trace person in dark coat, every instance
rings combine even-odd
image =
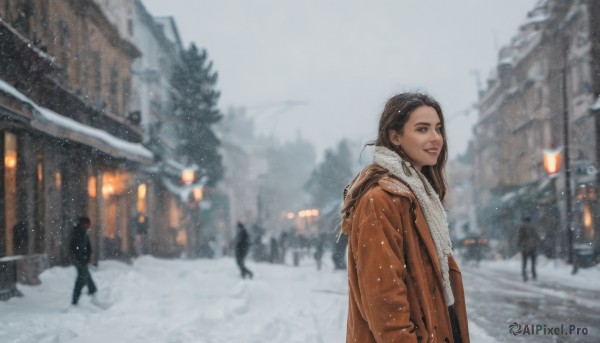
[[[87,231],[90,229],[91,223],[89,217],[80,217],[77,222],[76,226],[74,227],[70,246],[70,251],[72,255],[72,261],[77,270],[77,274],[72,299],[72,304],[76,306],[84,286],[88,286],[88,294],[93,295],[98,291],[88,268],[88,263],[90,262],[92,250]]]
[[[539,243],[540,239],[535,227],[531,222],[530,217],[525,217],[519,228],[518,235],[518,245],[522,255],[522,275],[525,282],[528,280],[527,271],[527,259],[531,260],[531,270],[533,281],[537,278],[535,266],[536,262],[536,250]]]
[[[26,255],[27,253],[29,240],[28,233],[28,224],[26,220],[17,223],[13,228],[14,236],[14,241],[15,253],[18,255]]]
[[[237,222],[237,232],[236,239],[235,252],[236,260],[241,272],[242,278],[246,278],[246,276],[253,277],[253,273],[245,266],[245,258],[248,253],[250,242],[248,233],[244,226],[241,222]]]

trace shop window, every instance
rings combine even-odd
[[[145,183],[139,185],[137,191],[137,209],[138,213],[145,214],[146,214],[146,201],[147,187]]]
[[[17,138],[15,134],[7,132],[4,135],[4,192],[4,199],[5,227],[6,255],[11,255],[15,254],[15,241],[14,230],[17,223],[17,170],[18,166],[17,151]]]
[[[110,75],[110,85],[111,107],[111,112],[116,115],[119,111],[118,87],[118,80],[119,76],[117,67],[116,63],[112,65]]]
[[[46,204],[44,176],[44,163],[43,165],[44,156],[42,152],[38,152],[36,155],[36,175],[37,173],[35,188],[35,230],[34,251],[37,253],[42,253],[45,249],[45,229],[46,225],[45,220],[45,212]]]

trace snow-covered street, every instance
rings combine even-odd
[[[82,298],[78,307],[69,306],[75,267],[54,267],[42,274],[42,284],[38,286],[18,286],[25,296],[0,303],[0,342],[283,342],[345,342],[347,291],[345,271],[334,271],[330,258],[324,258],[324,267],[317,271],[314,260],[304,257],[299,267],[247,262],[256,275],[252,280],[241,280],[234,259],[165,260],[144,256],[130,265],[115,261],[101,261],[99,268],[91,269],[99,290],[99,300],[108,307],[103,309],[93,304],[87,295]],[[598,267],[582,270],[575,276],[570,275],[568,266],[558,265],[552,261],[540,261],[538,281],[524,284],[520,279],[519,261],[517,257],[511,260],[498,262],[483,262],[478,266],[463,265],[472,342],[598,342],[600,338],[600,271]],[[514,322],[521,324],[574,325],[587,328],[588,335],[558,337],[538,335],[516,337],[509,334],[509,325]]]
[[[330,263],[318,272],[313,261],[305,258],[299,267],[248,262],[255,275],[253,280],[241,280],[234,258],[207,260],[163,260],[145,256],[135,261],[131,266],[117,261],[101,261],[99,268],[91,271],[99,289],[99,301],[110,306],[105,310],[91,304],[90,297],[83,296],[78,307],[69,307],[69,303],[75,275],[75,267],[55,267],[42,274],[42,284],[34,287],[18,286],[25,296],[0,303],[0,342],[113,342],[339,342],[344,341],[347,300],[346,271],[333,272]]]

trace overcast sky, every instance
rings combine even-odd
[[[259,133],[278,136],[282,141],[295,138],[298,134],[314,143],[320,156],[324,149],[332,147],[344,137],[365,142],[375,137],[378,117],[387,99],[398,92],[417,90],[430,93],[440,101],[444,110],[451,158],[464,152],[477,116],[476,111],[463,115],[477,100],[477,72],[483,84],[496,64],[498,49],[509,43],[537,0],[388,0],[384,1],[336,0],[142,0],[149,12],[156,16],[174,16],[186,47],[192,42],[207,50],[219,75],[218,87],[221,91],[220,107],[224,112],[231,107],[248,107],[248,115],[254,116]],[[295,102],[289,105],[281,105],[287,101]]]

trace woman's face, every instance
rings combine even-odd
[[[444,141],[441,130],[441,123],[438,114],[434,108],[427,106],[420,106],[411,112],[408,120],[402,130],[394,131],[390,131],[390,139],[393,144],[400,146],[415,167],[419,170],[424,166],[431,166],[435,165],[443,147]]]

